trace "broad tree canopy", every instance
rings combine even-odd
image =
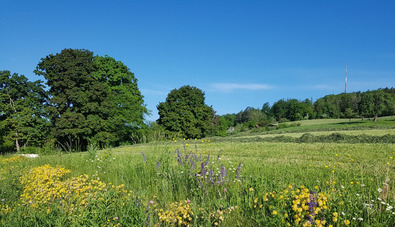
[[[129,69],[129,68],[120,61],[116,61],[114,58],[107,56],[104,57],[96,56],[94,62],[96,66],[96,71],[91,75],[98,81],[107,85],[109,92],[109,100],[114,104],[114,108],[112,114],[117,131],[117,136],[126,139],[131,130],[142,127],[144,124],[144,114],[148,114],[148,111],[144,103],[143,97],[138,89],[137,80],[134,75]]]
[[[123,130],[131,125],[138,125],[143,123],[143,114],[148,112],[143,104],[143,99],[137,87],[137,81],[127,67],[122,64],[109,57],[94,57],[92,52],[87,50],[71,49],[64,49],[60,53],[42,58],[35,71],[36,74],[44,76],[47,81],[50,97],[47,110],[52,124],[52,135],[65,150],[86,150],[89,140],[94,140],[103,145],[119,141]]]
[[[204,93],[200,89],[188,85],[180,88],[172,90],[168,95],[165,102],[160,103],[157,107],[159,114],[159,118],[158,123],[163,126],[169,131],[178,132],[189,138],[200,138],[206,136],[210,129],[212,120],[214,116],[214,111],[212,107],[206,105]]]

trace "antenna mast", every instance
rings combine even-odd
[[[346,65],[346,69],[345,80],[345,93],[347,93],[347,67]]]

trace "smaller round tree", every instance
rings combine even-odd
[[[188,138],[201,138],[207,135],[211,127],[211,122],[214,116],[214,111],[212,107],[206,105],[205,102],[204,92],[197,88],[188,85],[180,88],[172,90],[168,95],[165,102],[160,103],[157,107],[159,114],[158,124],[162,125],[167,130],[181,133]]]

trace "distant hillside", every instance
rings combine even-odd
[[[232,128],[238,124],[248,123],[248,127],[265,126],[274,122],[279,122],[296,121],[306,119],[334,119],[345,118],[349,119],[354,118],[374,118],[375,121],[378,117],[395,115],[395,88],[386,88],[370,91],[362,92],[344,93],[336,95],[327,95],[313,102],[308,99],[303,100],[291,99],[280,99],[271,106],[267,103],[263,104],[261,109],[250,107],[236,114],[228,114],[220,116],[219,123]]]

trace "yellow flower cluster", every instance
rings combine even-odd
[[[327,222],[324,220],[315,220],[315,217],[320,214],[323,210],[327,210],[328,208],[327,204],[328,198],[324,193],[320,193],[316,194],[314,193],[310,193],[310,190],[301,185],[301,188],[296,190],[293,198],[292,205],[292,209],[295,213],[293,217],[296,224],[298,224],[307,218],[311,220],[305,222],[303,226],[308,226],[313,222],[315,226],[324,226]],[[316,201],[312,201],[313,198]]]
[[[190,226],[192,219],[193,212],[188,202],[189,201],[183,201],[179,202],[175,202],[170,204],[169,209],[165,211],[162,209],[158,210],[159,221],[168,224],[172,224],[180,226]]]
[[[24,185],[24,190],[20,197],[23,204],[39,210],[49,213],[52,205],[59,205],[65,209],[70,214],[77,212],[81,209],[85,208],[89,200],[105,200],[101,197],[101,193],[107,191],[107,185],[98,179],[89,179],[89,175],[82,175],[78,177],[74,177],[62,181],[62,178],[71,171],[61,167],[53,167],[47,164],[47,165],[34,168],[20,178],[21,183]],[[123,192],[123,195],[127,193],[125,189],[123,189],[124,185],[116,186],[116,190]]]
[[[259,198],[255,197],[252,206],[255,210],[263,210],[266,212],[270,212],[271,217],[281,217],[283,224],[291,225],[292,222],[294,225],[313,226],[324,226],[328,223],[324,218],[324,210],[328,210],[329,208],[327,204],[328,198],[325,193],[318,193],[312,192],[307,188],[303,186],[295,189],[293,185],[289,185],[285,190],[278,192],[274,191],[270,192],[266,192],[263,196]],[[314,188],[318,190],[318,187]]]
[[[16,209],[13,209],[6,204],[2,205],[1,203],[0,206],[0,215],[4,215],[9,213],[14,210]]]
[[[7,164],[11,163],[20,162],[25,159],[24,157],[20,156],[13,156],[13,157],[1,159],[0,160],[2,164]]]

